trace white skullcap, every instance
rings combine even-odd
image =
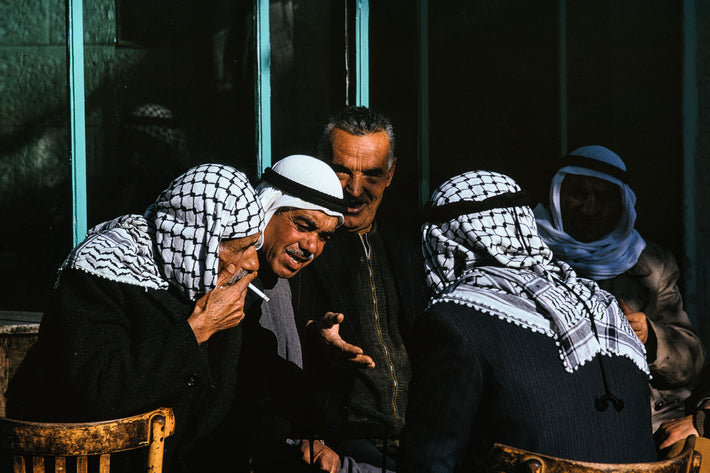
[[[343,201],[343,193],[341,184],[336,174],[328,164],[314,157],[305,155],[292,155],[278,161],[272,168],[268,168],[262,177],[262,182],[255,188],[264,210],[266,226],[279,208],[290,207],[290,208],[321,211],[330,216],[337,217],[339,227],[344,222],[343,212],[346,207]]]

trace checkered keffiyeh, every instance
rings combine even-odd
[[[554,339],[559,349],[565,371],[572,372],[599,354],[629,357],[644,373],[649,374],[644,348],[620,310],[614,297],[590,280],[578,278],[570,266],[553,258],[552,252],[538,235],[533,212],[527,205],[507,208],[498,208],[467,214],[439,223],[426,223],[423,227],[423,250],[425,259],[427,282],[434,294],[430,303],[451,302],[468,306]],[[494,196],[521,191],[518,185],[506,175],[485,171],[471,171],[449,179],[434,192],[430,205],[437,206],[463,201],[481,201]],[[593,317],[594,328],[589,316]]]
[[[245,175],[231,167],[215,164],[203,164],[189,170],[173,182],[146,211],[145,216],[127,215],[101,224],[91,229],[84,241],[72,251],[60,269],[74,268],[115,281],[152,289],[166,289],[171,281],[192,301],[216,287],[219,261],[219,241],[250,236],[262,230],[264,223],[263,211],[254,191]]]

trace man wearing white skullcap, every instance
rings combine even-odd
[[[164,472],[196,471],[188,466],[188,459],[200,443],[214,433],[229,411],[236,389],[238,364],[247,287],[256,276],[258,261],[255,245],[264,226],[264,214],[255,193],[244,174],[226,165],[205,164],[192,168],[172,182],[143,215],[125,215],[94,227],[61,265],[54,294],[40,326],[41,338],[28,354],[9,387],[7,413],[17,418],[44,421],[97,421],[139,414],[160,406],[172,407],[176,421],[175,434],[166,439]],[[137,471],[144,468],[142,450],[112,463],[110,471]]]
[[[240,403],[247,406],[267,405],[262,398],[273,400],[269,408],[262,408],[270,418],[282,409],[286,420],[293,425],[299,422],[285,406],[294,405],[295,410],[302,411],[307,400],[299,403],[300,396],[307,396],[309,384],[302,379],[302,353],[291,301],[291,291],[287,279],[292,277],[318,257],[338,226],[344,222],[343,213],[346,209],[341,186],[336,174],[327,164],[313,157],[304,155],[291,155],[275,163],[273,167],[266,169],[256,190],[265,213],[266,225],[259,250],[260,270],[256,285],[262,288],[267,298],[260,306],[254,305],[247,314],[244,325],[244,342],[240,372],[246,390]],[[303,462],[291,452],[298,446],[306,462],[310,460],[311,445],[306,441],[285,445],[277,439],[265,438],[252,443],[255,449],[249,455],[261,471],[292,471],[302,466]],[[313,444],[314,464],[323,470],[334,473],[338,471],[340,463],[338,455],[318,440]],[[241,424],[263,423],[258,414],[248,412],[248,418]],[[246,428],[245,437],[267,429],[263,426],[259,428]],[[271,383],[278,383],[277,392],[270,392]],[[303,413],[299,412],[294,416],[301,418]],[[276,438],[280,432],[270,432]]]
[[[654,243],[643,239],[635,228],[636,214],[635,208],[636,196],[629,186],[626,166],[617,154],[603,146],[591,145],[576,149],[563,159],[562,165],[551,181],[549,208],[539,204],[534,211],[541,235],[557,257],[569,263],[579,275],[597,281],[601,287],[614,294],[640,340],[644,343],[651,372],[651,404],[654,431],[663,421],[684,414],[684,401],[690,393],[687,388],[699,374],[704,361],[703,345],[694,330],[684,309],[678,286],[679,271],[674,255]]]

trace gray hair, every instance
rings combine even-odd
[[[389,160],[388,165],[391,166],[394,161],[395,138],[392,124],[387,117],[366,107],[360,106],[348,106],[330,117],[324,128],[318,145],[317,154],[318,158],[330,163],[332,160],[332,133],[335,128],[339,129],[351,135],[358,136],[362,136],[377,133],[382,131],[386,132],[389,142]]]

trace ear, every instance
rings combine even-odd
[[[387,173],[386,187],[389,187],[392,181],[396,165],[397,160],[396,156],[394,159],[393,157],[392,163]]]

